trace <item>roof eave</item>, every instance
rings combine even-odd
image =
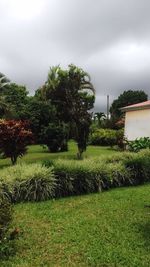
[[[141,110],[150,109],[150,105],[144,105],[146,106],[136,107],[126,107],[119,109],[123,112],[132,111]]]

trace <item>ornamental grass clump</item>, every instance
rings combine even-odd
[[[94,192],[98,192],[102,190],[102,181],[107,178],[106,177],[106,173],[104,164],[98,164],[93,161],[95,160],[86,159],[81,161],[67,160],[59,160],[55,161],[54,166],[54,170],[57,178],[58,184],[56,191],[56,195],[57,197],[61,196],[76,195],[90,193]]]
[[[2,244],[10,223],[12,219],[12,206],[9,200],[3,191],[2,185],[0,185],[0,243]],[[0,246],[0,250],[1,249],[1,245]]]
[[[9,193],[11,196],[13,202],[30,201],[38,201],[47,200],[53,198],[55,190],[56,182],[54,174],[53,169],[52,167],[48,168],[39,164],[21,164],[23,165],[18,165],[7,168],[1,171],[1,175],[3,187],[5,188],[5,187],[9,188]]]

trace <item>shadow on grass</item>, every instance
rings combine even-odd
[[[144,249],[145,247],[148,251],[150,248],[150,221],[144,224],[138,224],[137,227],[138,231],[144,239],[145,243],[144,241]],[[149,211],[147,212],[150,212],[150,208]]]

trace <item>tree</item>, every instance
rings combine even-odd
[[[33,138],[32,132],[31,131],[27,122],[11,120],[0,120],[0,149],[4,156],[6,157],[10,157],[12,162],[12,164],[16,164],[17,160],[17,158],[22,156],[26,153],[27,149],[27,144],[28,146],[31,142]]]
[[[50,152],[54,152],[65,151],[67,150],[68,132],[68,128],[66,124],[63,123],[58,125],[59,124],[51,123],[46,127],[44,127],[41,133],[41,139],[43,144],[47,145],[48,148]]]
[[[118,120],[118,118],[122,117],[122,112],[121,114],[120,108],[125,107],[125,106],[134,104],[142,102],[147,101],[148,97],[146,93],[144,91],[140,90],[135,91],[131,90],[127,90],[129,91],[125,91],[115,100],[114,100],[110,108],[110,110],[111,116],[117,120]]]
[[[41,95],[46,99],[51,99],[51,103],[56,106],[58,120],[63,122],[68,123],[75,128],[74,137],[77,142],[78,148],[78,157],[80,158],[83,152],[86,148],[90,124],[91,124],[91,115],[89,111],[93,108],[95,97],[95,91],[91,82],[88,74],[80,68],[76,67],[77,66],[70,64],[67,70],[63,70],[58,66],[51,68],[48,74],[48,78],[45,84],[41,90]]]
[[[12,110],[10,118],[16,119],[20,119],[22,118],[22,114],[24,111],[26,105],[27,105],[29,97],[28,96],[28,92],[25,86],[19,85],[18,85],[15,83],[9,83],[6,87],[6,89],[4,93],[3,94],[5,98],[5,101],[7,104],[11,109]],[[8,119],[8,116],[7,117]]]
[[[0,73],[0,92],[5,89],[6,85],[8,85],[8,84],[10,81],[6,78],[4,74]]]
[[[34,96],[35,97],[30,97],[30,98],[24,109],[24,112],[22,112],[22,116],[21,117],[22,119],[30,121],[30,126],[33,133],[35,137],[36,141],[40,142],[41,130],[49,125],[49,123],[55,122],[56,118],[56,110],[54,106],[52,106],[50,101],[44,101],[39,98]]]
[[[94,121],[96,119],[98,122],[98,127],[102,126],[101,125],[101,121],[105,119],[106,119],[106,115],[102,112],[96,112],[94,115]]]
[[[4,74],[0,73],[0,117],[1,117],[10,113],[10,108],[8,104],[6,103],[4,94],[6,90],[7,86],[8,86],[10,81],[6,78]]]

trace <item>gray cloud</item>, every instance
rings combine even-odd
[[[102,111],[106,109],[106,95],[109,94],[111,101],[124,90],[131,89],[144,89],[148,94],[150,86],[150,30],[150,18],[149,14],[150,6],[149,0],[71,0],[0,0],[0,71],[6,74],[11,80],[21,84],[25,84],[32,94],[46,79],[48,70],[50,66],[59,64],[64,68],[70,63],[76,64],[88,71],[91,76],[94,85],[96,89],[96,102],[95,106],[96,110]]]

